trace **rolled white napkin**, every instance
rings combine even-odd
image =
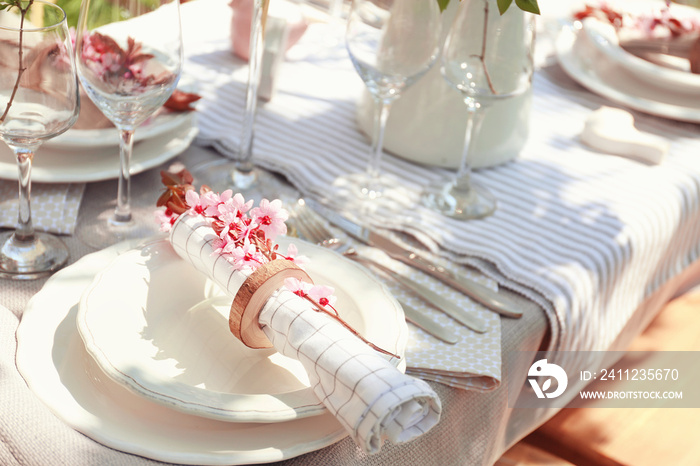
[[[385,439],[395,443],[407,442],[426,432],[439,421],[441,409],[440,399],[427,383],[402,373],[383,356],[371,348],[334,319],[316,309],[311,303],[288,290],[281,288],[273,293],[260,312],[259,323],[264,333],[278,352],[301,361],[308,373],[315,394],[346,429],[358,445],[367,453],[378,453]],[[250,274],[236,270],[222,257],[214,254],[213,244],[217,235],[203,217],[184,214],[177,219],[170,232],[170,241],[176,252],[234,297]]]

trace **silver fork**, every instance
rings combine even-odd
[[[373,271],[378,271],[381,277],[396,284],[413,296],[417,297],[430,306],[446,314],[460,323],[478,333],[486,332],[485,323],[479,317],[469,313],[423,285],[410,278],[392,270],[386,266],[358,252],[347,240],[336,235],[320,217],[301,200],[290,209],[292,217],[296,220],[295,225],[300,234],[308,240],[322,246],[336,251],[351,259],[371,267]],[[402,301],[401,305],[408,309],[407,314],[420,311],[413,309]]]

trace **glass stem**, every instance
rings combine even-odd
[[[133,140],[134,130],[120,130],[120,174],[118,182],[117,205],[115,209],[113,220],[116,223],[125,223],[131,221],[130,192],[130,165],[133,148]]]
[[[375,99],[375,106],[374,123],[372,139],[372,151],[370,155],[369,163],[367,169],[367,173],[370,179],[377,180],[380,175],[380,170],[383,151],[383,143],[387,121],[389,116],[391,105],[391,101],[384,99]]]
[[[465,133],[465,138],[460,162],[453,185],[453,189],[465,192],[471,190],[471,175],[472,169],[471,156],[475,147],[475,136],[479,133],[484,115],[482,105],[471,98],[465,98],[468,112]]]
[[[340,17],[342,16],[343,4],[343,0],[329,0],[329,7],[328,11],[330,16],[335,17]]]
[[[239,150],[239,157],[236,162],[237,170],[245,173],[253,171],[254,167],[252,161],[254,134],[254,124],[257,110],[258,88],[260,84],[264,46],[264,17],[270,0],[254,0],[249,50],[249,66],[245,108]]]
[[[34,230],[32,221],[30,201],[31,193],[31,170],[34,153],[33,149],[25,148],[14,148],[18,166],[19,187],[18,221],[15,233],[15,237],[18,241],[27,242],[34,240]]]

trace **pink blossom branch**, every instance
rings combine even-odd
[[[397,355],[381,348],[366,339],[361,335],[338,315],[334,308],[333,309],[337,314],[330,313],[324,306],[322,306],[318,303],[307,295],[305,295],[304,298],[305,299],[314,305],[317,311],[322,312],[328,315],[337,321],[345,328],[373,349],[383,354],[385,354],[398,359],[402,359]]]
[[[179,215],[191,213],[209,219],[219,241],[230,238],[237,248],[243,248],[247,240],[265,260],[251,256],[249,260],[243,250],[244,260],[234,259],[234,267],[258,266],[277,259],[294,261],[296,252],[285,255],[277,252],[278,245],[274,243],[274,235],[288,231],[284,222],[287,218],[287,214],[281,206],[281,202],[277,200],[270,202],[262,200],[259,206],[251,210],[251,216],[245,214],[250,207],[239,193],[231,198],[231,192],[207,196],[210,190],[202,191],[202,197],[194,190],[191,184],[193,178],[185,168],[177,173],[161,172],[161,176],[167,190],[158,198],[157,205],[166,208],[160,218],[162,228],[168,229]],[[363,337],[340,317],[338,311],[332,306],[333,300],[326,295],[322,296],[319,302],[307,293],[304,284],[314,289],[312,284],[288,277],[298,283],[286,287],[295,294],[312,303],[317,311],[327,314],[366,344],[378,352],[400,359],[400,356],[380,348]],[[217,205],[217,213],[208,213],[208,208]],[[332,295],[332,288],[322,287],[327,289]],[[246,233],[240,235],[235,233],[239,225],[238,233]]]
[[[484,1],[484,23],[481,54],[480,53],[479,58],[483,66],[484,72],[489,88],[493,94],[498,94],[492,81],[487,65],[485,61],[486,53],[486,45],[488,29],[489,3]]]
[[[8,114],[15,97],[18,90],[21,78],[26,69],[23,65],[23,27],[27,11],[33,5],[33,0],[29,0],[28,5],[23,9],[18,2],[18,7],[20,11],[19,47],[19,53],[18,75],[14,86],[4,112],[0,118],[0,124],[4,122]]]

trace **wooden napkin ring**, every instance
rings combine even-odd
[[[257,268],[244,282],[238,291],[230,308],[229,323],[230,331],[245,345],[252,348],[268,348],[273,346],[261,328],[258,321],[260,312],[271,295],[277,290],[282,287],[286,278],[292,277],[309,283],[313,283],[308,274],[291,261],[284,259],[277,259],[264,264]]]

